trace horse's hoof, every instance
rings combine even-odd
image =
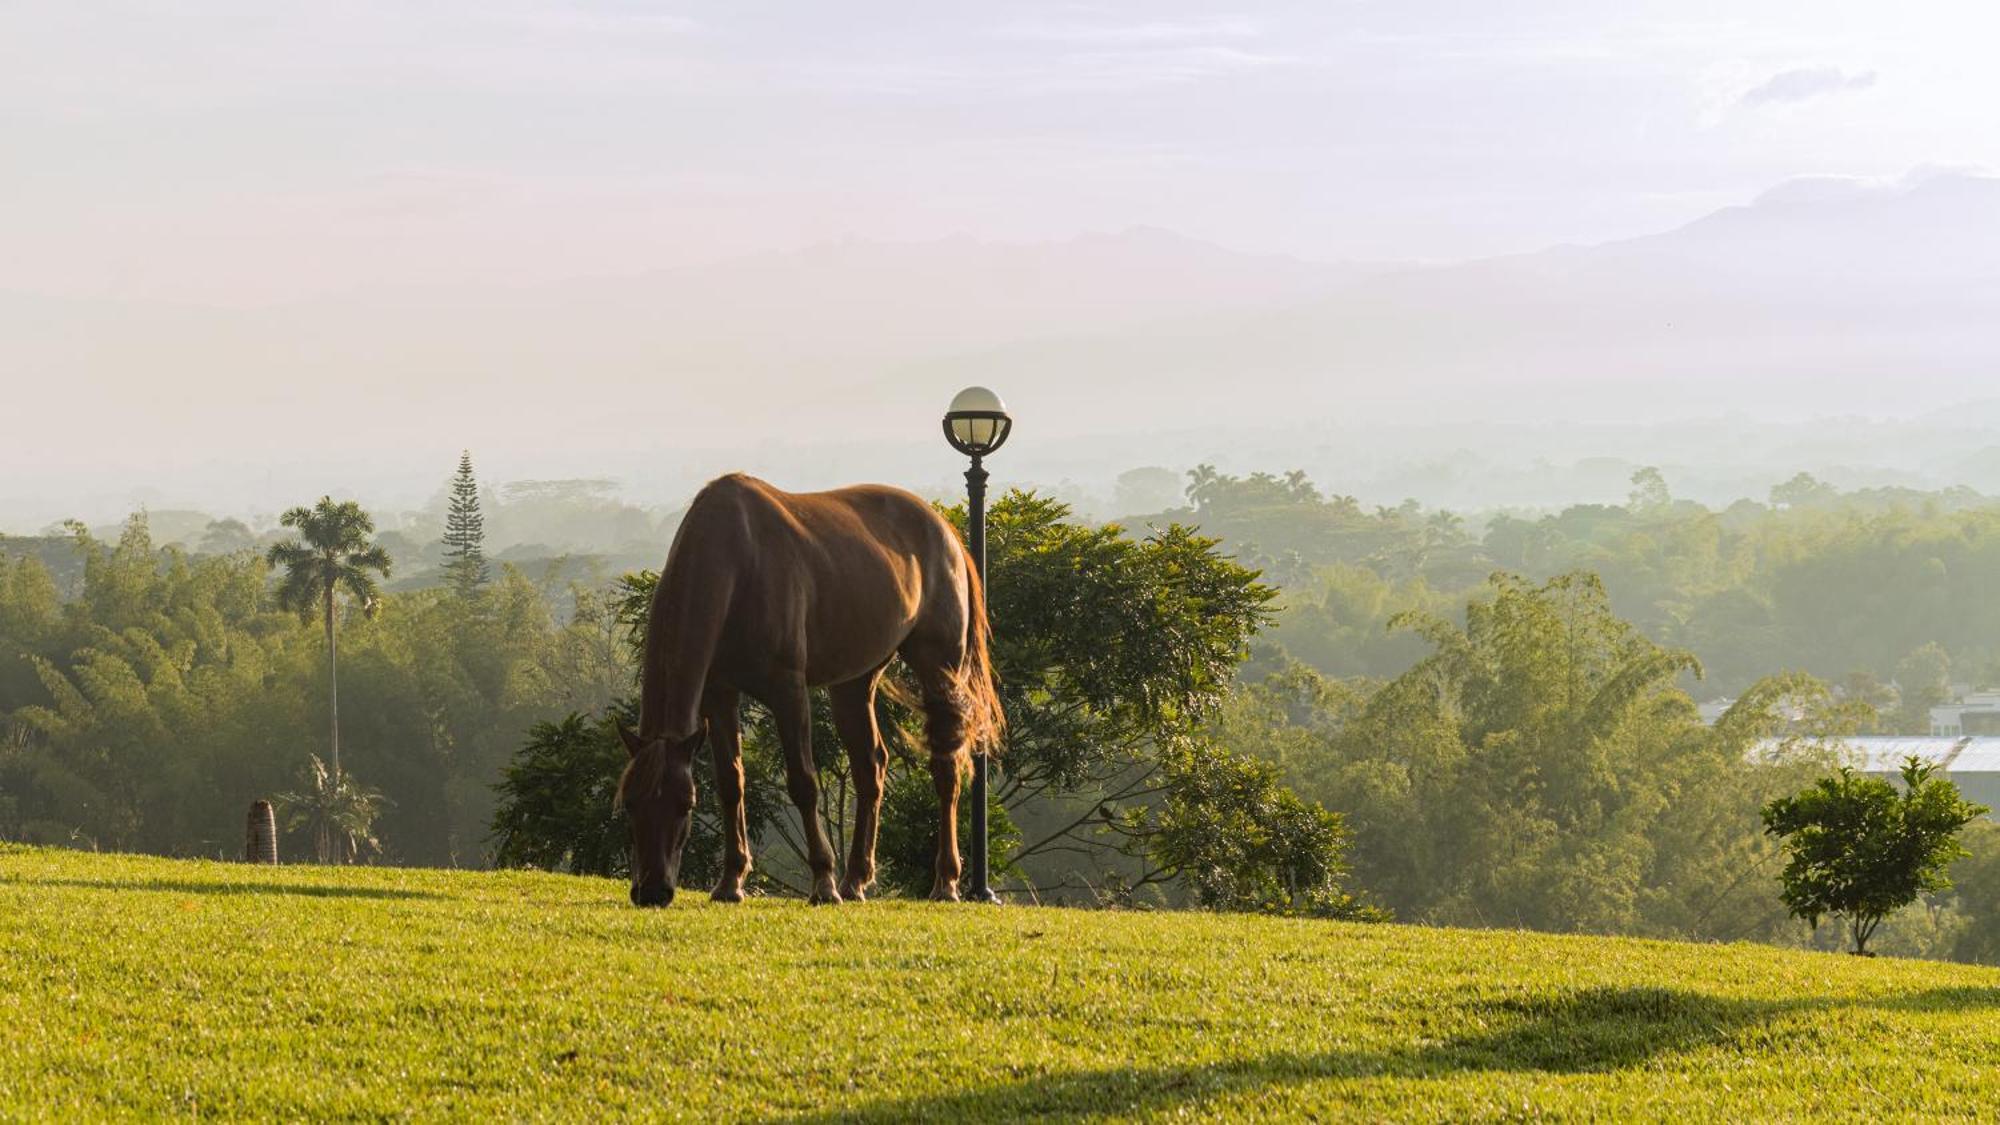
[[[843,900],[851,902],[861,902],[866,900],[866,890],[867,884],[859,884],[851,882],[843,882],[839,888],[839,895]]]
[[[815,888],[808,901],[812,905],[831,905],[838,904],[843,900],[840,893],[830,882],[824,886]]]
[[[934,887],[930,895],[930,900],[938,902],[957,902],[960,898],[956,884],[942,884]]]
[[[711,901],[719,903],[740,903],[744,898],[744,892],[740,886],[731,883],[719,885],[711,891]]]

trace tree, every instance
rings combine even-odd
[[[470,597],[488,582],[490,573],[483,551],[483,517],[481,513],[478,487],[469,453],[464,451],[450,488],[449,505],[443,539],[445,547],[445,569],[449,583],[460,596]]]
[[[1362,699],[1292,672],[1246,695],[1250,706],[1230,709],[1222,732],[1236,748],[1268,747],[1303,794],[1341,812],[1354,834],[1352,856],[1357,882],[1400,917],[1430,923],[1734,938],[1775,932],[1785,917],[1776,897],[1741,893],[1758,885],[1741,877],[1777,850],[1763,837],[1757,813],[1792,769],[1753,766],[1744,755],[1787,701],[1813,689],[1805,678],[1762,683],[1711,728],[1676,681],[1700,671],[1692,655],[1654,643],[1613,611],[1605,587],[1590,573],[1573,573],[1541,583],[1502,573],[1490,578],[1488,596],[1465,605],[1463,626],[1440,614],[1409,611],[1393,620],[1430,643],[1434,652]]]
[[[1899,661],[1894,671],[1899,703],[1896,713],[1897,734],[1930,734],[1930,709],[1951,699],[1951,660],[1948,652],[1934,641],[1916,648]]]
[[[1341,816],[1305,800],[1279,782],[1276,766],[1233,754],[1218,745],[1196,743],[1175,749],[1162,756],[1163,799],[1157,816],[1127,814],[1132,845],[1154,868],[1141,878],[1175,878],[1187,883],[1202,906],[1217,909],[1367,920],[1386,919],[1386,912],[1364,906],[1345,890],[1347,833]]]
[[[1867,955],[1867,943],[1885,917],[1915,901],[1920,893],[1950,889],[1947,865],[1968,853],[1958,840],[1959,832],[1988,809],[1964,800],[1953,782],[1936,775],[1936,766],[1911,757],[1901,770],[1902,789],[1844,767],[1794,796],[1775,799],[1763,809],[1766,831],[1782,840],[1789,859],[1780,877],[1784,902],[1794,914],[1816,928],[1824,915],[1844,918],[1856,955]]]
[[[1954,959],[2000,965],[2000,824],[1984,819],[1968,826],[1965,842],[1969,854],[1953,865],[1951,872],[1958,909],[1964,920],[1962,929],[1956,936],[1951,954]]]
[[[1275,591],[1216,549],[1216,541],[1176,524],[1138,539],[1114,524],[1094,527],[1075,522],[1060,501],[1015,491],[994,505],[988,517],[989,601],[994,622],[994,659],[1009,724],[994,792],[1024,836],[1011,876],[1043,898],[1075,891],[1093,894],[1108,864],[1120,853],[1134,855],[1132,816],[1153,820],[1167,791],[1163,771],[1168,755],[1200,731],[1226,696],[1251,638],[1266,623]]]
[[[318,863],[348,862],[358,857],[364,849],[379,852],[381,847],[372,829],[385,801],[379,791],[361,786],[351,776],[329,770],[324,761],[314,754],[306,773],[306,786],[302,790],[277,794],[273,800],[287,813],[287,831],[305,830],[311,834]]]
[[[323,618],[329,664],[331,770],[336,782],[342,776],[339,736],[336,604],[343,590],[371,617],[380,606],[380,593],[373,573],[388,577],[392,562],[386,550],[368,541],[374,530],[372,519],[353,501],[335,503],[328,495],[311,508],[295,507],[282,515],[281,524],[299,531],[299,537],[275,543],[268,552],[268,562],[287,571],[276,592],[279,604],[309,622],[317,609]]]
[[[202,554],[225,554],[252,549],[255,545],[255,535],[247,525],[237,519],[223,519],[210,522],[206,527],[198,549]]]
[[[1775,506],[1795,509],[1827,505],[1839,498],[1839,492],[1836,487],[1819,480],[1810,473],[1800,472],[1788,480],[1771,488],[1769,494],[1770,503]]]
[[[1183,497],[1180,475],[1168,469],[1149,466],[1132,469],[1120,474],[1116,481],[1113,502],[1115,509],[1121,514],[1152,513],[1178,507]]]
[[[494,864],[503,867],[531,867],[582,875],[623,876],[629,871],[630,830],[614,806],[615,787],[628,758],[608,718],[593,720],[574,712],[560,721],[539,723],[530,730],[526,744],[505,769],[497,787],[501,800],[493,822]]]
[[[1629,479],[1632,487],[1627,504],[1634,512],[1644,514],[1659,514],[1668,510],[1672,503],[1671,493],[1663,474],[1656,466],[1646,466],[1635,471]]]

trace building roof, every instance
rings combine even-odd
[[[1964,740],[1967,744],[1950,767],[1950,772],[1963,773],[2000,773],[2000,737],[1972,737]]]
[[[1905,760],[1913,755],[1923,762],[1935,764],[1952,774],[1991,773],[2000,774],[2000,737],[1978,736],[1853,736],[1837,739],[1761,739],[1753,749],[1753,756],[1768,760],[1782,755],[1792,748],[1834,749],[1844,762],[1865,773],[1898,774]]]

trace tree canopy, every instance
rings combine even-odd
[[[1856,954],[1867,954],[1867,944],[1885,917],[1914,902],[1921,893],[1949,890],[1948,864],[1969,854],[1959,841],[1959,832],[1988,809],[1965,801],[1954,784],[1937,774],[1936,766],[1910,758],[1901,769],[1901,792],[1888,782],[1843,767],[1795,795],[1773,799],[1762,811],[1768,832],[1783,839],[1788,861],[1781,876],[1784,901],[1794,914],[1816,927],[1823,916],[1838,915],[1844,920]]]

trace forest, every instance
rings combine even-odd
[[[1831,941],[1787,917],[1758,809],[1827,768],[1808,748],[1778,764],[1748,760],[1758,738],[1924,729],[1929,706],[2000,671],[2000,503],[1970,491],[1837,490],[1802,474],[1719,511],[1677,498],[1657,470],[1636,473],[1628,501],[1531,514],[1366,506],[1295,473],[1230,476],[1203,465],[1188,473],[1135,469],[1119,487],[1135,514],[1102,523],[1033,491],[1006,494],[990,514],[996,658],[1013,727],[993,795],[1002,891],[1018,899],[1145,908],[1185,906],[1789,944]],[[182,519],[192,530],[164,544],[143,512],[116,529],[0,539],[0,839],[174,855],[237,855],[248,802],[275,797],[286,809],[286,858],[307,858],[330,830],[343,857],[381,863],[619,872],[625,832],[608,799],[622,756],[608,725],[633,692],[633,610],[652,579],[644,567],[567,557],[556,533],[529,558],[489,558],[469,461],[439,522],[357,539],[384,562],[363,597],[338,592],[328,621],[287,596],[286,529]],[[1947,891],[1890,920],[1878,944],[1889,953],[2000,958],[2000,833],[1980,822]],[[753,710],[747,736],[763,892],[796,890],[797,829],[776,785],[775,749]],[[885,885],[922,871],[927,789],[894,765],[882,844]],[[326,794],[328,633],[338,625],[339,766],[355,793]],[[842,755],[822,722],[823,814],[837,840],[844,831]],[[600,491],[531,492],[552,524],[605,511]],[[663,556],[673,514],[634,514],[626,526]],[[885,703],[890,728],[911,722]]]

